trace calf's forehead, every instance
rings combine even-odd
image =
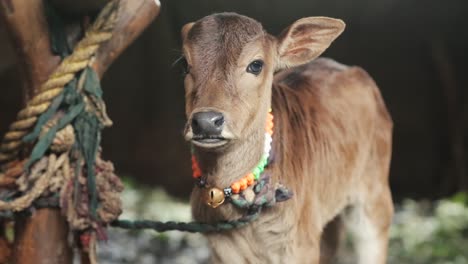
[[[232,13],[223,13],[205,17],[195,23],[188,33],[184,41],[185,50],[190,54],[190,58],[195,70],[203,69],[204,72],[226,71],[230,65],[235,65],[246,44],[266,35],[260,23],[250,18]]]

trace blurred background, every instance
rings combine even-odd
[[[395,123],[393,153],[390,181],[395,200],[401,208],[413,208],[417,215],[426,215],[429,208],[433,215],[438,205],[415,202],[408,205],[407,198],[436,200],[446,197],[460,201],[465,200],[464,195],[452,196],[468,188],[468,126],[468,77],[466,64],[468,60],[468,0],[437,1],[395,0],[293,0],[289,1],[269,0],[171,0],[162,2],[162,9],[158,18],[130,48],[118,59],[105,76],[103,84],[109,114],[115,125],[104,132],[103,144],[104,156],[114,162],[120,174],[128,176],[141,185],[151,188],[162,187],[172,195],[184,199],[188,197],[192,186],[188,145],[183,141],[182,132],[185,120],[184,113],[184,94],[180,69],[171,65],[180,55],[180,29],[185,24],[215,12],[234,11],[254,18],[262,23],[267,31],[275,35],[299,18],[310,16],[328,16],[343,19],[347,25],[345,32],[332,45],[324,55],[346,64],[360,66],[367,70],[379,86]],[[3,28],[0,23],[0,134],[1,136],[20,108],[21,98],[13,49],[9,45]],[[468,223],[461,232],[462,237],[467,237]]]

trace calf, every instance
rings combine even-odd
[[[388,240],[388,232],[393,212],[391,193],[388,184],[388,175],[391,152],[392,123],[376,84],[363,69],[344,65],[329,59],[317,58],[344,29],[345,25],[341,20],[323,17],[311,17],[298,20],[276,37],[265,32],[260,23],[250,18],[232,13],[222,13],[208,16],[196,22],[185,25],[182,30],[183,52],[187,67],[185,79],[187,124],[184,137],[193,144],[195,174],[205,183],[200,187],[195,187],[191,199],[193,217],[198,221],[212,222],[236,219],[246,212],[223,202],[224,196],[221,190],[237,193],[250,190],[260,171],[255,169],[269,147],[265,145],[265,122],[270,108],[274,117],[273,138],[270,161],[265,171],[270,174],[273,183],[281,183],[290,188],[294,194],[293,199],[263,211],[259,219],[244,227],[231,231],[207,234],[214,263],[318,263],[326,259],[321,253],[321,238],[325,240],[324,228],[331,222],[342,222],[355,237],[358,262],[369,264],[385,263]],[[213,202],[213,196],[223,196]]]

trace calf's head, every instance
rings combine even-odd
[[[276,37],[265,32],[260,23],[250,18],[232,13],[224,13],[208,16],[194,23],[187,24],[182,28],[183,50],[186,67],[185,83],[187,124],[185,131],[185,139],[204,149],[215,149],[263,134],[266,116],[271,104],[271,92],[274,72],[284,68],[297,66],[308,62],[319,56],[344,29],[344,23],[340,20],[323,17],[311,17],[298,20]]]

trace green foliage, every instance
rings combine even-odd
[[[460,192],[456,194],[455,194],[450,200],[454,202],[460,203],[468,206],[468,192]]]
[[[438,201],[433,204],[427,201],[423,201],[417,202],[413,200],[405,200],[397,210],[394,223],[392,227],[390,236],[389,263],[400,263],[423,264],[429,263],[440,264],[463,264],[468,263],[468,195],[465,193],[460,193],[450,198]]]

